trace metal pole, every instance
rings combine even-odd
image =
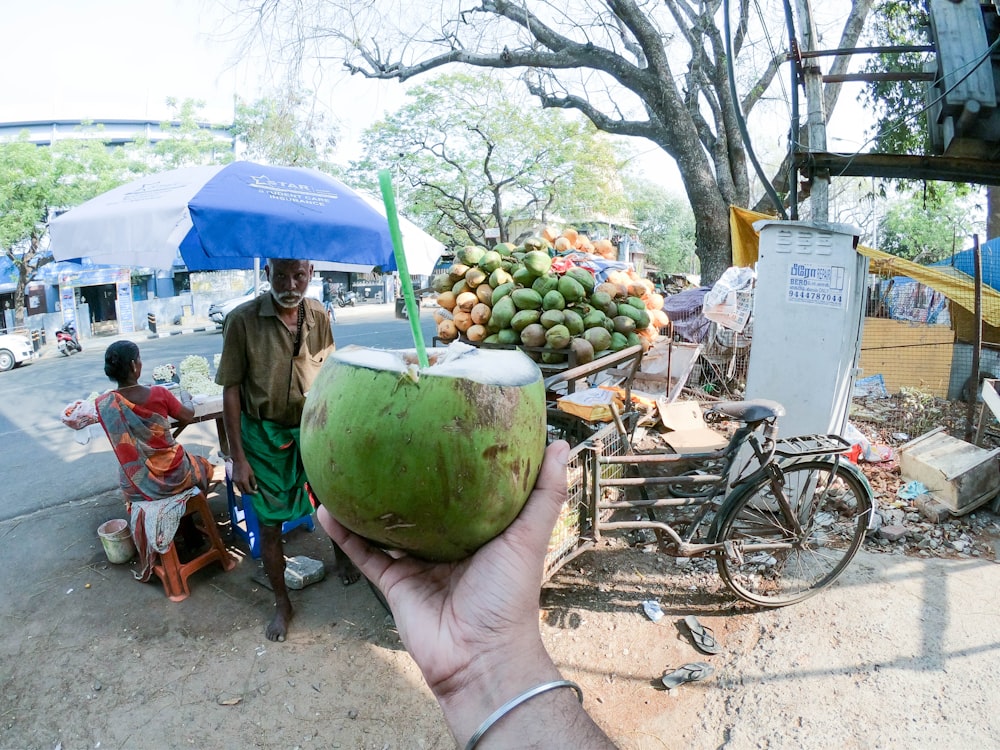
[[[969,381],[971,385],[971,393],[968,399],[965,438],[965,442],[971,442],[973,438],[973,424],[975,420],[975,411],[978,399],[979,389],[980,354],[982,346],[982,279],[981,250],[977,233],[973,238],[974,290],[974,308],[975,328],[972,355],[972,369]]]
[[[793,152],[798,149],[799,143],[800,118],[799,107],[799,71],[798,44],[796,39],[792,9],[788,0],[783,1],[790,48],[791,108],[790,138],[789,151]],[[798,169],[793,158],[789,168],[789,218],[794,221],[798,219]]]
[[[825,117],[823,105],[822,73],[819,64],[811,63],[804,67],[804,79],[807,104],[807,128],[810,152],[826,152],[826,140]],[[813,169],[811,175],[810,205],[813,222],[829,222],[829,173]],[[802,40],[802,49],[804,53],[814,51],[816,47],[816,34],[812,18],[809,0],[797,0]]]

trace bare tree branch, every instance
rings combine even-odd
[[[756,41],[769,35],[784,42],[786,35],[757,22],[750,0],[735,0],[732,48],[734,66],[738,59],[754,84],[738,101],[733,101],[725,42],[718,22],[723,0],[602,0],[569,9],[556,0],[474,0],[459,11],[441,10],[439,19],[380,17],[385,6],[365,0],[298,0],[293,5],[273,0],[243,0],[271,23],[280,18],[288,43],[301,51],[307,42],[316,46],[325,38],[340,48],[337,55],[348,71],[371,79],[403,81],[456,64],[496,70],[516,70],[527,89],[544,107],[576,110],[605,132],[647,138],[675,160],[696,217],[697,252],[705,279],[711,282],[728,264],[728,204],[746,205],[750,199],[747,160],[739,126],[738,107],[747,115],[775,84],[783,57],[775,53],[756,61]],[[842,38],[855,42],[874,0],[854,0]],[[828,86],[824,95],[829,109],[835,103],[840,88]],[[832,64],[839,71],[848,61],[838,58]],[[687,60],[683,74],[674,72]],[[281,14],[298,18],[289,22]]]

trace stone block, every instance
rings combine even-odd
[[[879,529],[878,534],[881,538],[891,542],[899,541],[903,539],[908,535],[909,531],[905,526],[897,525],[893,525],[889,526],[884,526]]]
[[[286,559],[285,581],[288,588],[299,590],[313,583],[319,582],[325,578],[325,568],[322,561],[303,556],[295,556]]]

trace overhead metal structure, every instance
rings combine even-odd
[[[789,57],[795,69],[800,70],[803,58],[859,53],[934,52],[923,73],[856,73],[823,77],[824,82],[891,80],[921,80],[926,82],[929,137],[934,154],[926,155],[866,153],[847,154],[796,148],[798,143],[792,143],[793,176],[817,177],[866,176],[888,178],[966,182],[984,185],[1000,185],[1000,57],[1000,0],[982,3],[977,0],[929,0],[932,45],[868,47],[822,51],[794,50]]]

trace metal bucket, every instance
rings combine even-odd
[[[109,562],[116,564],[126,563],[136,555],[136,548],[130,532],[128,521],[122,519],[114,519],[106,522],[98,527],[98,534]]]

